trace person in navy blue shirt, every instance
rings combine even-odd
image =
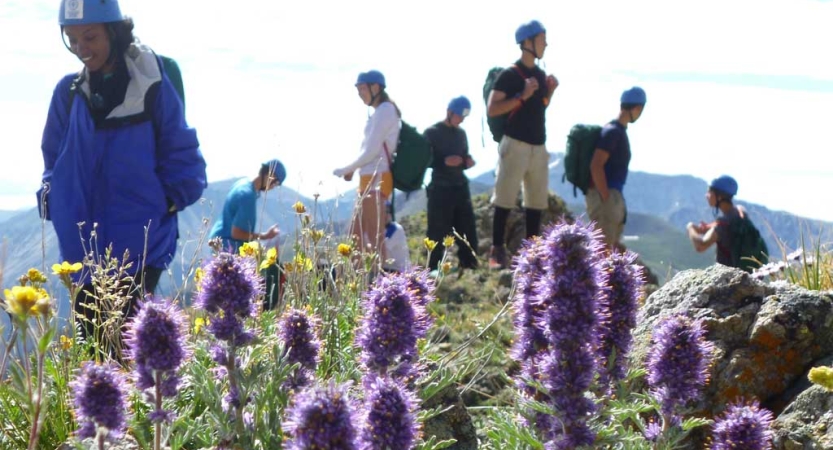
[[[618,118],[603,127],[593,155],[590,168],[591,174],[591,184],[585,199],[588,215],[596,224],[603,234],[604,240],[609,250],[617,249],[622,235],[627,214],[625,201],[622,193],[626,182],[631,153],[627,130],[628,125],[637,121],[642,114],[646,101],[645,91],[639,87],[633,87],[622,93],[620,100],[620,110]]]

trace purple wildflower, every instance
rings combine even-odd
[[[594,405],[583,396],[590,386],[595,369],[596,326],[597,322],[596,306],[602,288],[607,282],[607,273],[600,268],[602,246],[598,231],[579,222],[572,224],[562,222],[547,228],[539,238],[528,242],[516,261],[517,273],[529,271],[521,277],[514,301],[517,342],[514,353],[521,360],[522,376],[519,384],[525,392],[537,400],[551,405],[557,413],[552,426],[537,427],[549,441],[548,448],[570,448],[593,443],[594,437],[585,421]],[[530,381],[541,382],[548,390],[548,394],[541,393],[531,386]]]
[[[424,337],[433,321],[422,302],[415,299],[413,291],[408,288],[408,279],[399,274],[389,274],[378,278],[372,288],[364,294],[363,304],[365,315],[356,336],[356,343],[362,350],[362,362],[367,368],[380,373],[385,373],[389,367],[402,363],[411,363],[417,360],[417,340]]]
[[[113,364],[98,365],[93,362],[86,362],[82,365],[80,374],[71,384],[73,392],[76,416],[80,425],[78,436],[82,439],[95,436],[97,427],[104,428],[114,437],[120,437],[124,431],[126,416],[126,378]]]
[[[136,365],[137,387],[140,391],[155,386],[154,373],[160,373],[167,386],[173,386],[173,396],[176,392],[177,378],[176,373],[183,361],[189,357],[190,351],[185,344],[185,338],[187,334],[188,324],[186,316],[173,302],[165,301],[148,301],[141,304],[139,312],[131,322],[128,328],[126,341],[129,347],[130,355]]]
[[[548,344],[543,328],[535,326],[535,318],[541,314],[542,305],[534,300],[535,292],[535,283],[544,272],[543,259],[539,254],[541,247],[536,237],[535,239],[525,241],[518,254],[515,258],[515,294],[513,303],[514,317],[514,324],[517,337],[516,342],[512,350],[512,356],[521,361],[525,361],[535,356],[538,352],[547,348]]]
[[[408,289],[413,293],[414,301],[422,307],[426,307],[436,299],[434,294],[436,287],[435,281],[429,277],[429,270],[413,268],[402,274],[406,278]]]
[[[711,450],[732,450],[737,449],[760,450],[769,449],[773,435],[771,427],[773,420],[772,412],[760,407],[756,400],[748,404],[734,403],[729,405],[726,412],[713,424],[713,436]]]
[[[662,432],[660,424],[656,421],[650,420],[643,433],[645,439],[651,442],[657,442]]]
[[[367,389],[361,423],[362,427],[359,438],[361,450],[373,450],[396,449],[408,450],[412,448],[418,436],[418,426],[415,414],[416,398],[405,386],[396,381],[386,378],[377,378],[364,382]]]
[[[624,378],[626,374],[627,355],[630,351],[632,342],[632,331],[636,324],[639,298],[644,281],[643,268],[635,263],[637,257],[635,253],[628,251],[624,253],[612,252],[602,263],[602,270],[609,274],[607,288],[603,290],[598,306],[598,315],[600,319],[598,330],[599,347],[597,351],[600,385],[612,388],[612,384]]]
[[[647,360],[648,375],[647,379],[652,395],[662,404],[662,413],[666,418],[675,417],[688,402],[697,398],[701,390],[708,382],[714,346],[705,339],[705,331],[700,321],[694,321],[685,316],[677,315],[662,320],[655,328]]]
[[[263,287],[258,277],[254,260],[227,253],[219,253],[205,268],[200,291],[195,302],[196,306],[205,309],[208,313],[215,314],[221,310],[227,315],[235,315],[245,318],[250,316],[255,312],[256,307],[253,301],[262,291]]]
[[[282,316],[279,326],[279,338],[284,344],[285,348],[284,353],[289,364],[299,363],[303,369],[315,370],[317,366],[320,344],[315,334],[315,329],[317,322],[314,318],[310,318],[304,311],[295,309],[290,309]]]
[[[344,450],[356,450],[356,415],[353,405],[347,395],[346,386],[338,386],[331,382],[326,386],[315,386],[299,392],[294,396],[290,405],[287,410],[287,417],[283,423],[283,429],[288,437],[285,448],[289,450],[323,449]]]

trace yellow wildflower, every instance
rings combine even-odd
[[[450,262],[444,262],[442,265],[442,273],[445,274],[446,274],[450,273],[452,266]]]
[[[258,242],[253,241],[251,242],[246,242],[239,248],[239,252],[240,256],[256,257],[258,255],[260,247]]]
[[[260,266],[260,270],[264,270],[273,265],[277,263],[277,250],[274,248],[270,248],[267,252],[266,257]]]
[[[59,339],[60,342],[60,346],[62,350],[67,351],[72,347],[73,343],[72,339],[65,335],[61,335]]]
[[[449,248],[454,245],[455,239],[453,235],[448,235],[443,239],[443,243],[444,247]]]
[[[53,274],[60,276],[64,276],[79,272],[82,268],[82,264],[78,262],[71,264],[65,260],[62,264],[55,264],[52,266]]]
[[[313,269],[313,263],[311,259],[300,253],[297,253],[294,259],[295,267],[296,271],[303,271],[308,272]]]
[[[196,317],[194,324],[194,335],[199,334],[202,328],[210,323],[209,319],[197,318]]]
[[[298,214],[302,214],[306,212],[306,208],[304,204],[302,202],[298,201],[293,205],[293,207],[294,211]]]
[[[38,312],[36,308],[37,303],[41,298],[41,293],[36,289],[30,286],[14,286],[11,290],[7,289],[4,290],[7,311],[11,314],[24,319],[29,315]]]
[[[28,269],[27,276],[31,283],[45,283],[47,280],[46,276],[41,272],[34,268]]]
[[[291,262],[286,262],[283,266],[283,268],[286,273],[290,273],[294,272],[295,268],[295,267],[294,263],[290,261]]]
[[[833,367],[825,366],[820,367],[816,367],[811,369],[808,375],[809,380],[813,383],[819,385],[823,387],[829,391],[833,391]]]
[[[194,277],[194,281],[197,293],[201,290],[201,282],[203,278],[204,274],[203,268],[199,267],[195,269]]]
[[[310,235],[313,241],[313,242],[317,244],[323,237],[324,235],[324,231],[322,230],[314,229],[310,231]]]
[[[346,257],[350,255],[352,251],[352,247],[348,244],[343,243],[339,244],[337,248],[337,252],[342,256]]]
[[[430,239],[426,237],[423,241],[425,246],[428,250],[429,252],[433,251],[437,244],[437,242]]]

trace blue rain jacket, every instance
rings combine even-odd
[[[205,165],[195,130],[186,124],[181,102],[171,82],[161,69],[157,56],[146,46],[132,45],[124,55],[130,79],[124,99],[97,128],[90,113],[90,89],[85,68],[80,74],[67,75],[58,84],[53,94],[42,141],[44,163],[43,186],[38,195],[41,211],[54,225],[63,261],[79,262],[91,251],[103,256],[105,248],[112,246],[112,256],[121,260],[127,250],[132,267],[127,271],[133,275],[144,265],[162,269],[171,261],[176,250],[177,232],[177,212],[198,201],[207,185]]]

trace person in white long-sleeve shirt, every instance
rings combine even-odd
[[[359,184],[360,209],[354,213],[352,232],[357,244],[365,251],[377,252],[381,261],[385,261],[384,235],[385,227],[385,201],[389,199],[393,192],[393,179],[390,169],[390,161],[395,153],[399,135],[401,114],[397,106],[390,99],[385,89],[386,85],[384,76],[380,71],[373,70],[360,73],[355,85],[363,102],[374,109],[367,122],[359,157],[348,165],[334,170],[334,175],[351,182],[354,173],[358,168],[360,177]]]

